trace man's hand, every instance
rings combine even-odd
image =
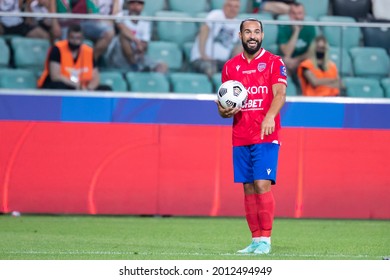
[[[215,104],[216,103],[218,107],[218,111],[221,117],[226,118],[230,118],[232,117],[242,109],[240,108],[232,108],[234,107],[226,108],[222,107],[218,100],[215,100]]]
[[[274,118],[266,115],[263,120],[261,126],[261,140],[265,139],[264,138],[264,135],[268,136],[268,135],[272,134],[275,130],[275,123]]]

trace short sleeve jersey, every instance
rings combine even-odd
[[[314,39],[316,35],[316,31],[314,26],[303,26],[301,31],[300,31],[299,35],[294,51],[292,55],[294,57],[304,54],[308,49],[311,43]],[[292,35],[292,27],[290,26],[280,25],[278,31],[278,39],[277,41],[279,45],[287,43]]]
[[[272,103],[274,97],[272,87],[274,84],[281,83],[287,86],[287,79],[286,68],[283,61],[280,57],[262,49],[258,56],[249,63],[243,54],[239,54],[226,62],[222,71],[222,82],[229,80],[233,80],[240,81],[248,91],[248,98],[244,107],[234,116],[233,125],[233,146],[242,146],[263,143],[279,143],[279,133],[281,126],[279,113],[275,118],[275,132],[269,135],[265,135],[263,141],[260,137],[261,131],[261,124]]]

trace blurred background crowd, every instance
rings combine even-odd
[[[281,56],[286,64],[289,75],[288,95],[372,97],[390,97],[390,1],[382,0],[187,0],[0,0],[0,88],[7,89],[75,89],[150,92],[214,93],[220,84],[220,73],[223,62],[242,50],[238,37],[240,19],[255,17],[263,21],[265,35],[262,47]]]

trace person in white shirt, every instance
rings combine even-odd
[[[237,34],[239,33],[239,24],[233,21],[229,22],[228,20],[236,19],[240,8],[240,0],[226,0],[222,9],[220,9],[211,11],[206,18],[208,21],[204,23],[201,27],[198,35],[191,51],[191,65],[195,71],[207,74],[210,78],[215,73],[222,70],[223,64],[231,57],[242,51],[242,47],[240,46]]]
[[[152,27],[151,22],[142,20],[117,20],[117,26],[119,33],[112,41],[105,56],[107,67],[118,68],[123,70],[127,70],[139,72],[144,71],[155,71],[165,73],[167,70],[167,65],[164,63],[157,63],[149,59],[146,55],[148,43],[151,39],[151,32]],[[129,15],[138,16],[142,13],[144,6],[144,0],[126,0],[127,10],[123,11],[123,15]]]

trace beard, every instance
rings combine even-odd
[[[259,41],[252,39],[254,40],[250,40],[246,42],[242,41],[242,45],[245,51],[246,52],[251,55],[255,54],[256,53],[260,50],[262,43],[262,41],[259,42]],[[253,41],[257,42],[257,45],[254,47],[249,47],[248,43]]]

